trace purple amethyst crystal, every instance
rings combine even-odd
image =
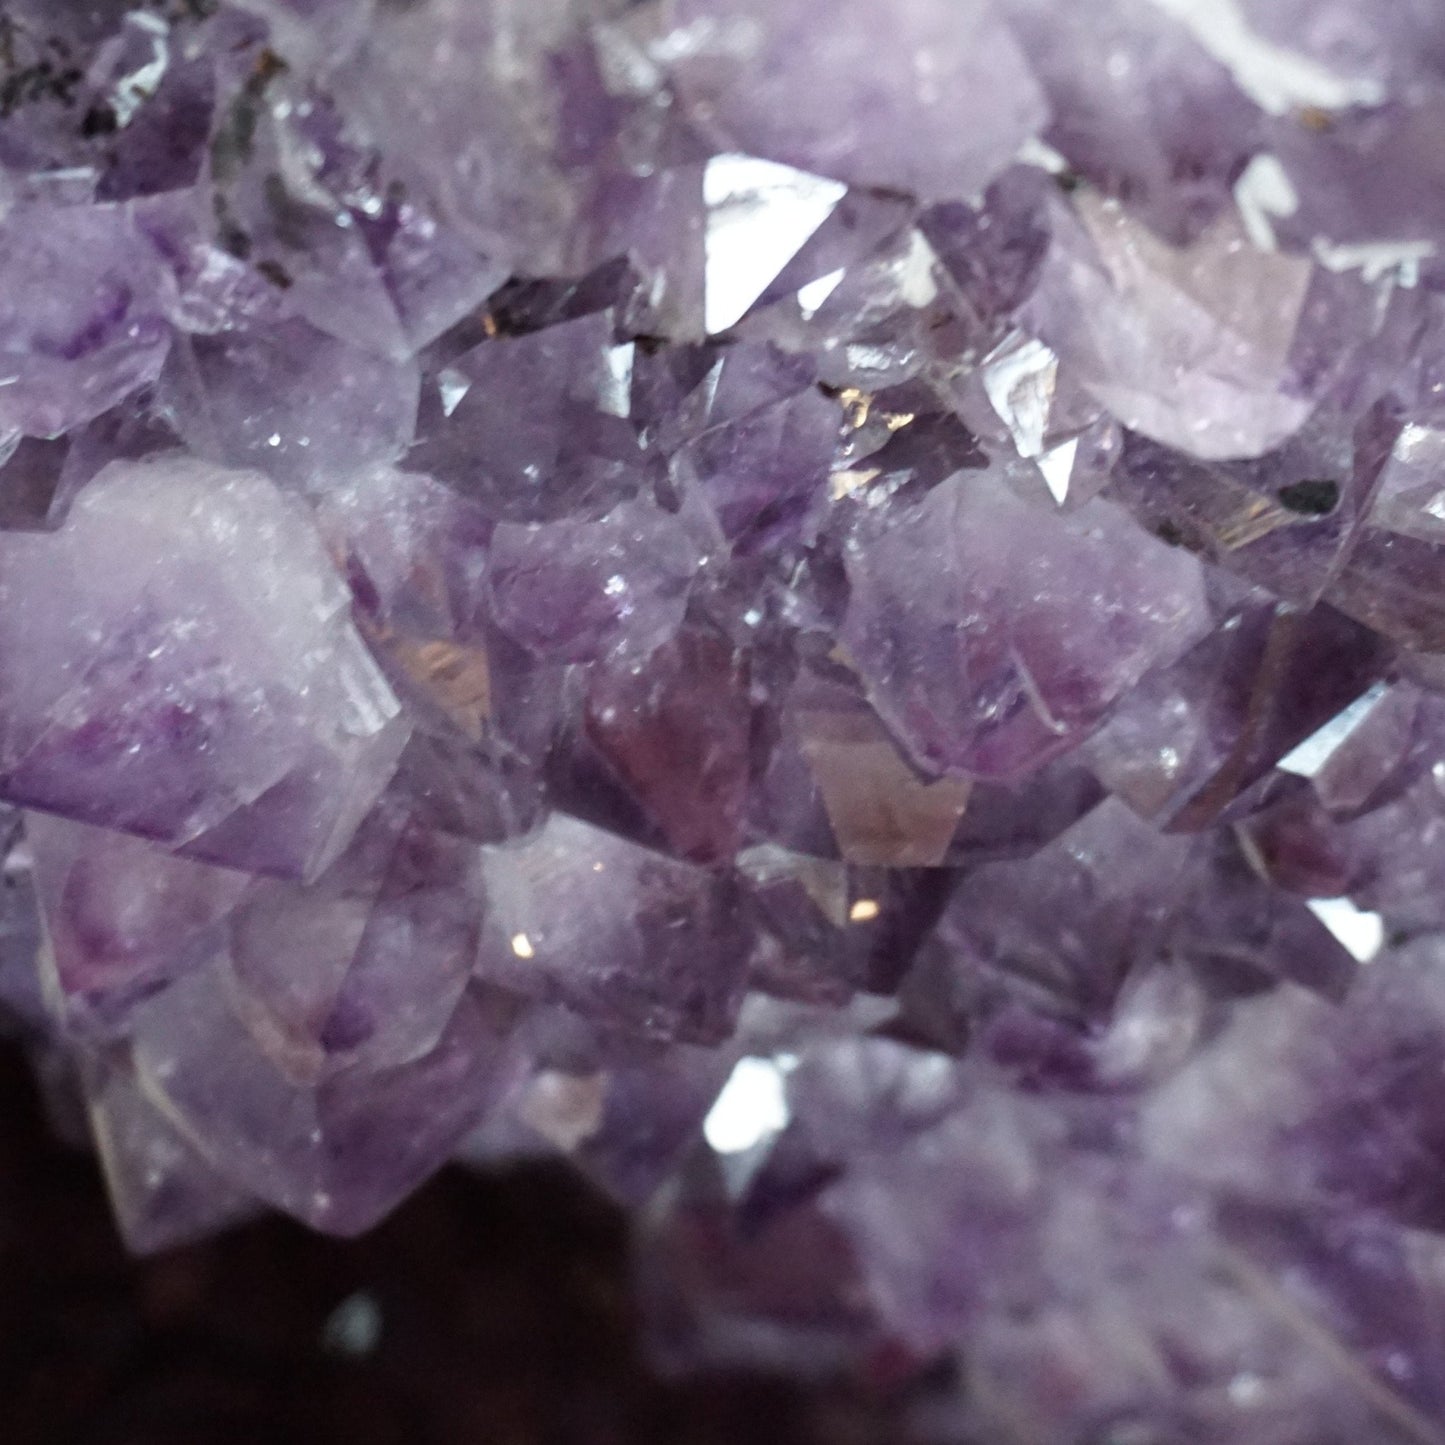
[[[344,585],[331,567],[310,519],[259,473],[223,471],[177,452],[149,463],[114,462],[82,491],[63,527],[51,534],[6,534],[0,542],[4,624],[0,626],[0,667],[13,682],[1,727],[0,765],[6,797],[15,804],[126,832],[206,861],[271,873],[311,877],[340,851],[386,782],[409,731],[396,699],[352,626]],[[27,665],[26,653],[46,659],[40,668]]]
[[[1104,500],[1068,517],[1032,508],[994,475],[964,472],[933,487],[917,504],[876,512],[866,507],[845,552],[851,600],[840,638],[883,715],[923,768],[1002,778],[1028,772],[1093,731],[1118,700],[1153,667],[1165,664],[1208,626],[1202,579],[1195,559],[1140,535],[1136,524]]]
[[[161,1249],[272,1208],[337,1234],[365,1230],[445,1163],[559,1155],[634,1212],[640,1301],[658,1354],[680,1369],[739,1364],[838,1373],[899,1394],[916,1445],[1360,1445],[1445,1441],[1445,321],[1439,118],[1445,110],[1445,29],[1427,4],[1179,0],[214,0],[168,5],[12,3],[0,25],[0,1018],[83,1105],[124,1238]]]
[[[38,202],[11,204],[0,224],[0,269],[5,295],[0,317],[6,383],[0,403],[0,436],[54,438],[92,419],[160,375],[172,341],[162,307],[163,266],[127,208],[113,205],[66,207]]]
[[[992,179],[1045,118],[1045,102],[1016,38],[988,0],[899,0],[882,13],[872,0],[845,0],[823,22],[806,0],[771,5],[752,0],[674,0],[659,18],[665,35],[652,47],[696,124],[725,147],[862,185],[902,190],[929,199],[965,197]]]

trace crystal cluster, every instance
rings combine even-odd
[[[635,1212],[638,1294],[664,1362],[851,1372],[908,1400],[917,1439],[949,1445],[1417,1445],[1445,1440],[1445,149],[1445,10],[1402,0],[11,0],[0,14],[0,996],[62,1127],[94,1139],[127,1241],[156,1250],[270,1207],[337,1234],[364,1231],[442,1164],[560,1154]]]

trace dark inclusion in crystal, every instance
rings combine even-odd
[[[1281,503],[1289,510],[1305,516],[1323,517],[1334,511],[1339,502],[1341,489],[1338,483],[1327,479],[1304,480],[1281,487],[1277,495]]]
[[[0,32],[0,997],[60,1115],[87,1119],[126,1240],[150,1251],[274,1208],[333,1233],[365,1230],[443,1164],[559,1155],[634,1211],[639,1297],[655,1349],[679,1367],[762,1365],[898,1387],[927,1442],[1219,1441],[1322,1445],[1445,1441],[1445,304],[1440,301],[1445,20],[1431,5],[1373,10],[1339,0],[839,0],[196,0],[144,5],[12,0]]]

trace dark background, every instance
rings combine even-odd
[[[628,1295],[625,1223],[616,1211],[561,1170],[535,1168],[491,1179],[448,1170],[366,1239],[344,1243],[319,1238],[282,1219],[266,1220],[188,1249],[145,1260],[128,1259],[113,1230],[94,1160],[57,1142],[42,1118],[24,1061],[15,1049],[0,1046],[0,1439],[7,1445],[391,1445],[883,1445],[896,1438],[880,1408],[842,1387],[804,1392],[781,1380],[728,1378],[667,1383],[650,1374],[639,1349]],[[334,1311],[361,1291],[377,1305],[381,1329],[375,1348],[360,1354],[337,1345]]]

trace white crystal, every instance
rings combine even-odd
[[[709,160],[704,175],[704,200],[707,208],[705,328],[710,335],[726,330],[741,318],[832,212],[847,191],[845,185],[786,166],[733,153]]]

